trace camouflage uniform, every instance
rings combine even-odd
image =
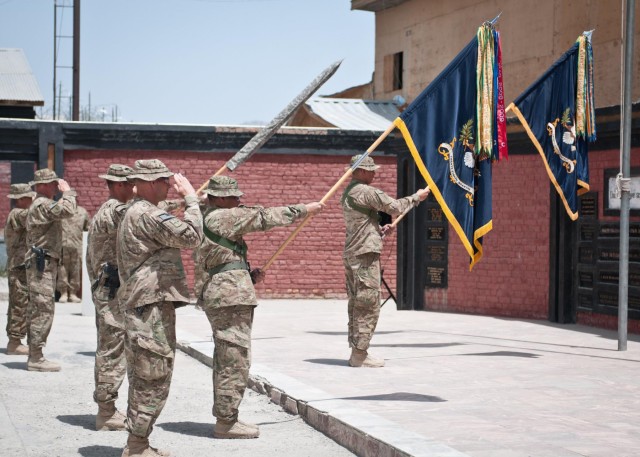
[[[346,238],[343,256],[348,298],[348,339],[350,347],[363,351],[367,350],[376,327],[380,311],[380,264],[379,259],[382,248],[378,210],[392,215],[398,215],[413,206],[417,206],[420,202],[417,194],[396,200],[380,190],[353,179],[345,190],[341,200],[346,227]],[[377,167],[368,156],[358,168],[374,171]],[[352,160],[353,164],[360,156],[356,156]]]
[[[94,372],[95,384],[94,399],[98,404],[115,402],[118,397],[118,392],[126,373],[125,338],[124,319],[116,297],[119,282],[116,257],[117,243],[116,237],[118,227],[128,205],[110,197],[99,209],[92,220],[89,227],[86,261],[89,278],[92,286],[92,296],[96,312],[97,343]],[[126,181],[126,177],[132,172],[132,168],[122,165],[111,165],[107,174],[98,177],[110,181]]]
[[[81,287],[81,272],[82,232],[88,230],[90,218],[86,210],[82,206],[77,206],[76,211],[72,217],[65,221],[62,227],[62,250],[57,281],[57,289],[61,294],[61,296],[66,298],[67,293],[70,299],[74,296],[74,301],[79,302],[77,294]]]
[[[304,204],[270,208],[240,206],[228,209],[210,208],[204,216],[205,236],[198,250],[197,257],[204,270],[210,274],[202,284],[202,289],[197,291],[198,303],[204,310],[211,325],[215,342],[213,379],[214,391],[214,404],[213,413],[220,421],[235,422],[238,418],[238,409],[248,382],[251,357],[251,336],[253,309],[257,304],[255,291],[246,261],[246,245],[242,237],[248,233],[266,231],[275,227],[288,225],[308,214]],[[234,179],[226,177],[213,177],[204,193],[215,196],[242,196]]]
[[[27,246],[45,249],[46,257],[43,271],[38,271],[36,255],[30,248],[27,252],[25,258],[27,265],[27,279],[29,290],[28,325],[28,340],[30,352],[41,351],[45,345],[52,326],[55,307],[55,286],[62,243],[62,220],[73,216],[76,206],[76,193],[73,189],[62,193],[62,197],[56,202],[40,194],[37,195],[28,212],[27,219]],[[35,181],[29,184],[47,183],[59,180],[54,172],[46,169],[36,171]]]
[[[27,251],[26,236],[26,220],[29,209],[13,208],[8,216],[4,232],[8,261],[7,266],[9,290],[9,303],[7,315],[7,325],[6,329],[9,340],[15,339],[20,340],[27,335],[27,309],[29,300],[25,264],[25,256]],[[8,197],[13,199],[36,196],[28,184],[13,184]]]
[[[189,294],[180,253],[180,248],[196,248],[202,240],[202,218],[196,195],[185,196],[186,203],[184,222],[145,200],[138,197],[131,202],[118,228],[117,241],[117,260],[120,283],[118,298],[120,307],[123,312],[127,342],[127,363],[129,367],[129,392],[127,418],[127,427],[131,435],[147,439],[167,399],[172,375],[176,344],[175,325],[175,307],[188,304]],[[142,179],[150,181],[174,175],[159,160],[142,160],[136,162],[136,167],[129,179]]]

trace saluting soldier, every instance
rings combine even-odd
[[[134,171],[126,165],[114,164],[109,166],[106,174],[98,175],[105,180],[109,191],[109,198],[99,209],[91,221],[89,228],[86,261],[96,313],[97,343],[94,373],[95,383],[94,400],[98,405],[98,413],[96,417],[96,430],[100,431],[125,429],[125,416],[116,409],[115,403],[118,397],[118,391],[126,374],[125,338],[124,317],[119,307],[116,295],[119,287],[119,280],[116,253],[117,247],[116,235],[118,227],[127,207],[126,203],[133,197],[133,184],[127,181],[127,177]]]
[[[28,347],[22,344],[21,340],[27,335],[27,309],[29,300],[25,264],[25,257],[27,249],[26,238],[26,221],[29,208],[35,195],[29,184],[11,184],[9,198],[15,201],[15,207],[10,212],[6,221],[4,234],[7,251],[7,264],[9,291],[9,303],[7,315],[7,325],[6,329],[8,338],[7,355],[29,355]]]
[[[137,197],[132,200],[118,228],[117,241],[117,260],[120,283],[118,298],[120,306],[123,311],[127,345],[126,349],[129,379],[129,392],[126,424],[129,434],[123,457],[143,456],[150,457],[166,454],[149,446],[149,438],[155,422],[166,403],[173,371],[176,344],[175,323],[175,307],[185,305],[189,302],[189,294],[180,252],[180,248],[196,248],[202,240],[202,216],[195,191],[187,179],[180,174],[173,174],[160,160],[137,160],[132,174],[126,178],[137,187]],[[156,206],[166,198],[172,175],[175,180],[174,188],[185,199],[184,221],[168,213]]]
[[[60,371],[59,365],[44,358],[42,350],[46,343],[53,321],[55,306],[55,287],[62,242],[62,220],[72,217],[76,207],[76,192],[70,188],[66,181],[57,177],[54,171],[47,169],[42,169],[35,172],[34,180],[29,184],[35,187],[37,195],[28,211],[27,220],[27,244],[28,248],[25,259],[27,264],[27,279],[29,291],[28,328],[29,357],[27,367],[28,371]],[[63,195],[57,202],[52,199],[59,190]]]
[[[229,177],[215,176],[210,179],[204,194],[208,194],[209,206],[204,218],[204,239],[197,253],[198,262],[208,274],[200,290],[196,290],[199,305],[204,309],[212,328],[215,342],[213,376],[214,404],[213,413],[217,420],[212,434],[217,438],[255,438],[259,436],[258,426],[238,420],[239,409],[248,381],[251,358],[251,333],[254,307],[258,305],[253,283],[262,280],[264,273],[257,269],[250,272],[247,260],[247,246],[242,237],[248,233],[266,231],[275,227],[288,225],[303,217],[321,212],[323,205],[319,202],[271,208],[240,206],[240,198],[243,194],[238,188],[237,180]]]
[[[57,289],[60,293],[59,302],[64,303],[68,301],[74,303],[80,303],[81,299],[77,295],[81,287],[81,282],[82,260],[81,256],[82,246],[82,236],[83,232],[88,230],[90,218],[85,208],[77,205],[74,215],[65,222],[62,227],[62,250],[57,281]]]
[[[353,179],[344,191],[341,200],[346,227],[346,237],[343,257],[348,297],[348,340],[352,350],[348,365],[354,367],[384,367],[384,360],[375,358],[368,354],[368,349],[379,318],[380,308],[380,286],[381,276],[379,259],[382,248],[382,235],[391,229],[391,224],[380,228],[378,210],[391,215],[399,215],[427,198],[429,191],[422,189],[410,196],[396,200],[377,188],[370,186],[379,167],[371,157],[366,157],[353,172]],[[360,159],[361,155],[356,155],[351,160],[352,166]]]

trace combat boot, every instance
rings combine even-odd
[[[375,358],[369,355],[366,351],[360,350],[356,348],[352,348],[352,352],[349,361],[349,365],[352,367],[365,367],[374,368],[383,367],[385,363],[384,360]]]
[[[58,300],[58,302],[62,303],[66,303],[68,301],[68,297],[67,292],[62,292]]]
[[[150,446],[148,438],[139,437],[130,433],[127,442],[127,444],[124,449],[121,457],[170,457],[171,455],[169,451],[156,449]]]
[[[245,423],[239,420],[230,422],[218,419],[214,427],[213,437],[220,439],[250,439],[259,437],[259,429],[257,425]]]
[[[9,338],[9,341],[7,345],[7,355],[29,355],[29,348],[21,343],[20,339],[16,338]]]
[[[71,293],[68,298],[68,301],[72,303],[79,303],[82,301],[76,294],[72,293]]]
[[[29,357],[27,364],[27,371],[50,372],[58,372],[61,368],[59,364],[46,360],[43,355],[41,347],[36,349],[31,349]]]
[[[99,411],[96,417],[96,431],[114,431],[126,429],[125,421],[126,417],[116,409],[115,402],[98,402]]]

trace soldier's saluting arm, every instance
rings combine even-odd
[[[198,246],[202,240],[202,215],[198,206],[199,201],[195,194],[185,195],[185,200],[186,206],[183,220],[166,212],[162,209],[157,209],[144,213],[139,222],[141,231],[145,233],[159,243],[165,246],[175,248],[194,248]]]

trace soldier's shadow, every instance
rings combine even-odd
[[[85,429],[95,431],[95,415],[86,414],[84,415],[61,415],[57,416],[58,420],[69,425],[81,427]]]
[[[117,457],[121,456],[123,451],[122,448],[118,448],[110,446],[93,445],[91,446],[86,446],[78,449],[79,454],[84,457]]]
[[[10,369],[14,369],[25,370],[27,369],[27,363],[26,361],[24,362],[8,362],[1,364],[3,365]]]
[[[157,423],[155,426],[169,432],[198,437],[213,438],[213,423],[202,423],[187,421],[183,422],[173,422]]]

